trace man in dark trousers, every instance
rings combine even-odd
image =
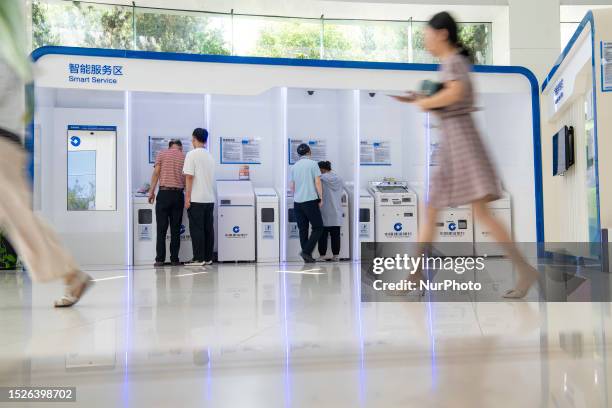
[[[298,146],[297,151],[300,159],[291,167],[290,180],[290,188],[293,193],[294,201],[294,210],[299,232],[301,248],[300,256],[307,263],[315,262],[312,253],[323,231],[323,223],[320,208],[323,204],[322,197],[321,173],[317,162],[311,159],[311,152],[310,147],[303,143]],[[312,225],[312,232],[309,238],[309,224]]]
[[[185,266],[202,266],[212,264],[214,241],[214,220],[213,215],[215,198],[213,185],[214,181],[215,165],[214,159],[207,148],[208,133],[206,129],[196,128],[193,132],[192,142],[194,149],[187,154],[184,165],[183,172],[186,177],[186,187],[185,206],[188,212],[193,251],[193,260]]]
[[[154,170],[151,180],[151,186],[149,192],[149,204],[155,202],[155,191],[158,181],[160,185],[155,209],[157,228],[156,252],[155,267],[163,266],[166,258],[166,236],[169,225],[171,230],[170,253],[171,264],[175,266],[180,264],[179,256],[180,244],[180,230],[182,223],[184,200],[185,177],[182,172],[184,164],[185,156],[182,150],[182,144],[180,140],[170,140],[168,149],[159,152],[156,158]]]

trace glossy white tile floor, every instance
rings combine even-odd
[[[77,386],[77,403],[53,403],[54,407],[524,407],[608,407],[612,370],[608,356],[612,325],[610,303],[539,303],[535,302],[455,303],[364,303],[360,301],[356,266],[350,263],[309,265],[217,265],[204,269],[173,268],[157,269],[88,268],[88,272],[100,281],[75,309],[56,310],[49,306],[62,289],[59,284],[33,285],[20,273],[0,273],[0,385]],[[42,406],[22,403],[14,406]]]

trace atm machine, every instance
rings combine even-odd
[[[505,254],[502,248],[498,245],[493,237],[492,237],[488,228],[478,220],[474,220],[474,247],[476,256],[502,256]],[[504,190],[500,199],[487,204],[492,215],[502,223],[510,234],[512,237],[511,196]]]
[[[351,235],[350,242],[352,243],[358,240],[359,244],[362,242],[374,242],[374,234],[375,230],[374,217],[374,199],[367,189],[360,189],[358,198],[359,202],[358,226],[357,231],[351,230]],[[353,207],[352,203],[355,199],[354,189],[351,187],[349,191],[350,203],[350,219],[353,220]],[[356,254],[351,253],[351,258],[356,260]]]
[[[374,232],[375,234],[375,223],[374,200],[372,196],[368,193],[366,189],[361,189],[359,195],[359,238],[360,242],[375,242]]]
[[[279,199],[276,191],[272,188],[255,188],[254,191],[256,199],[256,216],[257,228],[256,226],[257,237],[256,242],[257,262],[279,262],[279,249],[280,245],[279,232]]]
[[[416,242],[417,238],[418,213],[417,212],[417,195],[414,191],[410,189],[408,183],[403,181],[387,180],[369,183],[369,190],[374,199],[375,213],[375,242]]]
[[[218,212],[217,234],[218,262],[232,261],[255,261],[255,197],[251,182],[247,180],[217,180],[217,190]]]
[[[438,214],[434,231],[434,241],[442,245],[433,244],[434,247],[441,251],[444,255],[451,256],[472,256],[474,239],[473,230],[473,222],[472,209],[471,205],[466,205],[457,207],[441,209]]]
[[[134,226],[133,231],[133,261],[134,265],[151,264],[155,262],[156,252],[156,231],[155,204],[149,204],[147,196],[139,196],[137,195],[133,197],[133,212],[134,210],[133,222]],[[193,257],[192,246],[187,212],[185,210],[183,215],[180,238],[181,242],[179,254],[179,260],[182,262],[189,262]],[[166,260],[169,261],[170,255],[169,244],[170,246],[170,229],[168,229],[166,240]]]
[[[286,261],[303,261],[299,254],[301,251],[301,247],[299,237],[299,231],[297,226],[297,222],[294,211],[294,201],[292,192],[287,192],[287,209],[288,213],[287,220],[288,225],[287,226],[286,255]]]

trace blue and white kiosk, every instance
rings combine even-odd
[[[302,141],[316,147],[316,157],[328,159],[350,189],[363,190],[371,182],[391,177],[419,185],[427,185],[430,145],[437,132],[432,118],[413,107],[393,100],[385,95],[416,88],[421,80],[435,78],[437,65],[253,58],[56,47],[44,47],[32,53],[38,75],[34,87],[36,109],[29,145],[33,153],[35,208],[53,225],[81,264],[134,264],[134,242],[140,235],[133,228],[134,193],[149,179],[156,147],[166,138],[189,138],[194,127],[206,127],[210,132],[209,149],[217,160],[217,179],[237,179],[241,165],[250,165],[250,179],[254,188],[274,188],[280,196],[280,262],[286,261],[288,173],[295,159],[291,147]],[[474,73],[480,110],[475,114],[506,190],[512,198],[513,238],[524,243],[544,240],[538,82],[530,71],[520,67],[477,66]],[[88,144],[87,153],[69,147],[69,126],[114,127],[114,149],[101,158],[97,144]],[[110,209],[94,205],[77,211],[67,205],[69,200],[78,201],[93,196],[111,203]],[[353,231],[359,231],[359,200],[353,200],[350,224]],[[359,260],[360,242],[354,239],[350,244],[352,257]],[[93,167],[90,162],[94,156],[101,160]]]
[[[547,249],[553,252],[562,251],[570,255],[591,258],[600,258],[604,255],[599,244],[608,241],[607,230],[612,224],[612,161],[604,159],[612,152],[612,140],[608,136],[612,130],[612,27],[612,9],[598,9],[587,13],[541,86],[542,96],[542,143],[543,191],[545,220],[544,230]]]

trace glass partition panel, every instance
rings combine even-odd
[[[406,22],[394,22],[350,20],[325,20],[324,27],[324,59],[399,62],[409,62],[409,32],[410,24]]]
[[[34,49],[47,45],[77,46],[82,47],[99,48],[132,49],[132,7],[124,6],[116,6],[79,2],[51,1],[32,0],[32,36]]]
[[[192,53],[203,54],[226,55],[231,54],[231,17],[224,15],[179,11],[136,8],[135,21],[135,28],[136,48],[140,50],[151,51]]]
[[[234,55],[285,58],[312,59],[321,59],[322,24],[320,20],[314,19],[280,18],[268,17],[234,16]]]

